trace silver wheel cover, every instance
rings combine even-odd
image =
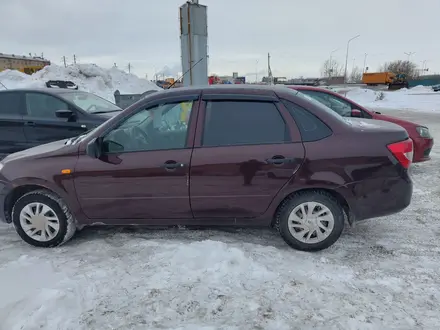
[[[333,231],[335,222],[333,215],[329,208],[322,204],[317,202],[305,202],[294,208],[290,214],[288,220],[288,227],[292,236],[299,241],[304,243],[311,244],[319,243],[325,240]]]
[[[52,208],[41,202],[33,202],[26,205],[20,212],[19,217],[21,227],[27,236],[39,242],[46,242],[52,240],[59,233],[60,227],[60,222],[56,214]]]

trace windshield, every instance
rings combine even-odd
[[[122,111],[122,109],[110,102],[94,94],[85,92],[77,91],[79,92],[75,92],[63,93],[60,95],[65,99],[73,103],[80,108],[85,111],[89,113],[102,113],[118,111]]]

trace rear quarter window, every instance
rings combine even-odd
[[[313,114],[308,111],[300,106],[290,101],[282,99],[282,102],[294,119],[299,129],[301,136],[303,142],[311,142],[321,140],[329,136],[333,133],[331,129],[321,120]]]

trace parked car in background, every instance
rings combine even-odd
[[[434,139],[430,133],[428,127],[398,118],[381,114],[380,112],[369,110],[364,107],[345,97],[328,89],[319,88],[308,86],[298,86],[287,86],[290,88],[298,91],[311,97],[325,105],[344,117],[357,117],[369,119],[381,120],[391,122],[399,125],[406,129],[410,138],[413,140],[414,148],[413,163],[430,160],[430,153],[434,143]]]
[[[85,135],[72,139],[55,142],[10,155],[0,163],[0,209],[6,222],[12,222],[21,238],[29,244],[42,247],[56,246],[69,240],[77,229],[96,224],[119,225],[274,226],[290,246],[299,250],[314,251],[327,248],[337,241],[342,232],[346,217],[349,223],[399,212],[411,204],[412,184],[408,172],[412,157],[412,142],[403,128],[395,124],[358,118],[346,119],[320,103],[288,88],[271,86],[217,85],[204,88],[183,88],[157,92],[141,100]],[[189,111],[182,114],[183,104]]]
[[[42,144],[79,135],[98,126],[109,118],[122,111],[119,107],[93,94],[76,90],[47,88],[39,89],[24,89],[4,90],[0,91],[0,159],[9,154]]]

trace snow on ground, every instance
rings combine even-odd
[[[112,102],[115,102],[113,93],[118,90],[123,94],[139,94],[149,90],[161,90],[158,86],[147,80],[125,72],[117,68],[105,69],[93,64],[82,64],[72,65],[65,67],[52,64],[35,73],[32,75],[28,75],[15,70],[7,70],[0,73],[0,81],[7,89],[24,88],[45,88],[45,82],[49,80],[67,80],[72,81],[78,85],[80,90],[82,90],[94,93]],[[4,88],[0,84],[0,90]]]
[[[410,89],[404,89],[393,91],[380,91],[358,87],[350,89],[342,94],[367,108],[388,109],[414,110],[426,112],[440,112],[440,93],[432,91],[431,87],[417,86]]]
[[[290,250],[274,230],[199,230],[87,229],[81,232],[68,244],[56,249],[36,249],[22,242],[11,226],[0,224],[0,330],[60,329],[64,330],[147,329],[205,330],[290,329],[438,329],[440,322],[440,208],[440,144],[435,144],[430,162],[413,165],[414,193],[411,205],[402,213],[359,223],[355,228],[347,228],[339,241],[330,249],[313,254]],[[396,114],[429,125],[436,139],[440,142],[440,115],[390,110],[385,113]]]

